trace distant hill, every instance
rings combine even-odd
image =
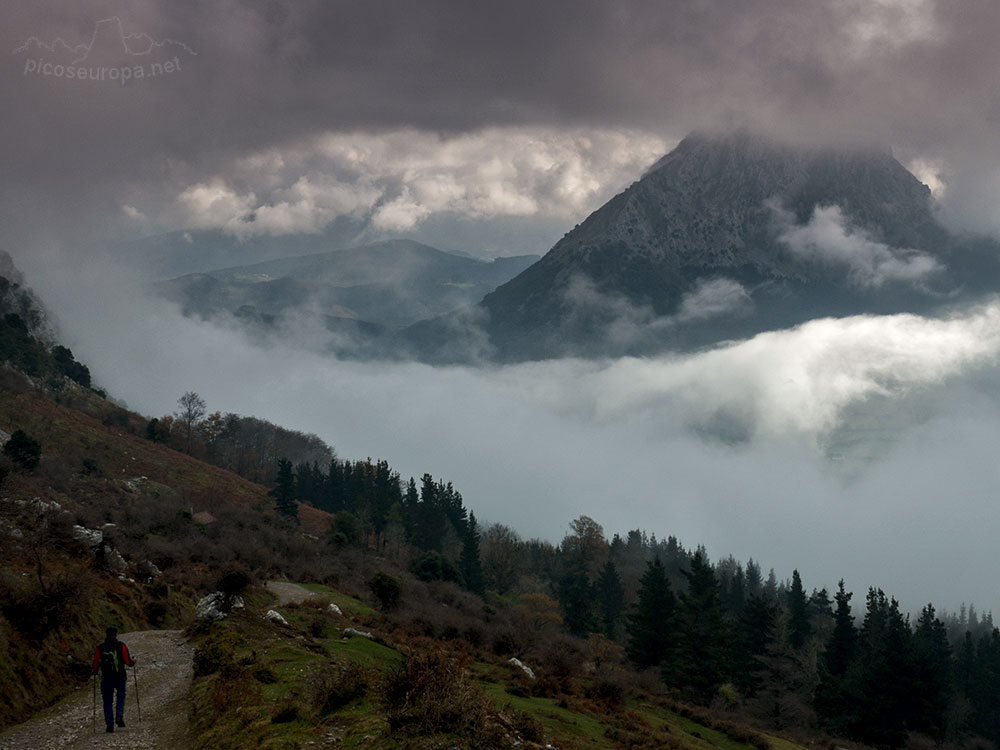
[[[185,314],[207,317],[226,313],[259,325],[275,326],[290,318],[320,317],[331,332],[369,337],[473,304],[499,285],[515,276],[539,258],[531,255],[496,259],[490,262],[449,253],[409,240],[392,240],[365,246],[270,260],[254,264],[185,275],[157,285],[158,292],[179,303]]]
[[[867,313],[928,312],[998,287],[1000,249],[990,242],[971,243],[952,236],[935,220],[931,191],[882,148],[816,149],[786,146],[743,131],[722,137],[690,135],[639,179],[567,234],[537,263],[486,296],[473,318],[482,328],[483,352],[503,362],[564,356],[609,356],[689,349],[792,325],[819,317]],[[442,347],[443,331],[456,326],[456,316],[416,325],[407,333],[425,359],[455,359],[455,346]]]

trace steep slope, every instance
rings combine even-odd
[[[933,218],[931,192],[885,150],[866,148],[847,150],[792,148],[746,132],[720,137],[691,135],[628,188],[563,237],[540,261],[483,299],[490,354],[502,360],[534,359],[566,355],[600,356],[696,347],[829,315],[929,310],[956,296],[994,288],[999,276],[994,248],[970,248],[952,238]],[[413,336],[427,350],[442,322],[415,327]]]

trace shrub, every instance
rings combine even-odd
[[[254,679],[263,684],[275,684],[278,680],[277,676],[271,668],[265,665],[261,665],[256,668],[253,673]]]
[[[369,587],[376,598],[379,606],[384,611],[390,611],[398,607],[401,599],[402,586],[398,579],[380,571],[375,573],[373,577],[369,582]]]
[[[366,695],[373,681],[371,672],[357,664],[350,664],[346,666],[332,666],[314,673],[307,688],[310,702],[322,717],[331,713]]]
[[[590,698],[603,703],[612,708],[619,707],[622,703],[625,691],[622,681],[615,675],[608,673],[600,676],[589,682],[585,694]]]
[[[205,676],[221,670],[225,667],[230,667],[236,663],[235,651],[242,643],[242,638],[232,630],[217,630],[212,633],[195,649],[193,657],[193,668],[195,676]]]
[[[322,639],[327,637],[329,633],[329,619],[320,612],[319,616],[314,615],[310,620],[308,624],[308,631],[311,637],[318,639]]]
[[[544,738],[543,725],[536,719],[526,712],[516,709],[512,709],[508,708],[507,711],[510,717],[510,722],[512,727],[520,736],[522,740],[539,744],[543,742]]]
[[[299,717],[298,708],[292,704],[281,707],[271,720],[272,724],[286,723],[294,721]]]
[[[340,511],[335,513],[332,519],[327,533],[329,542],[339,549],[349,545],[357,544],[360,538],[360,532],[357,519],[353,514],[346,511]]]
[[[500,745],[502,738],[498,718],[492,703],[479,688],[465,677],[465,659],[450,659],[441,649],[408,655],[399,669],[386,677],[382,686],[382,701],[392,734],[404,730],[421,735],[444,733],[455,734],[469,739],[476,745],[491,747]]]
[[[90,585],[89,576],[83,571],[73,575],[60,576],[43,587],[34,578],[4,577],[0,582],[0,600],[3,615],[16,630],[32,639],[39,639],[60,627],[72,625],[87,608]]]
[[[154,626],[161,626],[165,621],[168,614],[168,607],[166,603],[161,601],[153,601],[146,605],[145,610],[146,617],[149,623]]]
[[[26,471],[33,471],[40,463],[41,449],[40,444],[19,428],[11,436],[3,448],[3,453],[9,457],[15,464]]]
[[[440,581],[458,582],[460,578],[459,572],[446,558],[435,552],[428,552],[412,560],[409,566],[410,571],[420,580],[427,582],[442,580]]]
[[[501,657],[506,657],[512,655],[516,655],[521,653],[521,648],[515,635],[509,631],[502,631],[495,636],[492,645],[492,650],[495,655]]]
[[[247,588],[251,585],[252,581],[250,574],[243,565],[233,564],[226,569],[217,581],[215,586],[216,590],[222,592],[226,597],[229,602],[236,597],[242,595]]]

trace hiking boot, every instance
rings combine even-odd
[[[109,725],[106,729],[106,733],[113,733],[114,731],[114,727],[113,725]]]
[[[125,723],[123,717],[117,717],[116,722],[117,726],[120,727],[124,728],[125,727]]]

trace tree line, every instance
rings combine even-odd
[[[175,442],[187,438],[186,422],[196,437],[196,447],[214,461],[253,478],[270,478],[278,512],[293,518],[298,501],[332,513],[328,540],[335,546],[360,546],[402,560],[419,579],[451,581],[482,596],[491,606],[514,607],[528,621],[555,624],[578,637],[598,633],[622,646],[635,669],[653,672],[684,700],[740,711],[771,727],[817,729],[861,742],[898,747],[912,731],[941,742],[979,735],[1000,744],[1000,631],[993,626],[991,614],[979,615],[972,606],[949,616],[926,604],[914,622],[882,589],[870,588],[857,615],[842,581],[833,596],[823,588],[807,593],[797,569],[784,581],[751,559],[744,565],[731,557],[712,563],[703,547],[688,551],[673,535],[660,539],[639,529],[607,539],[600,524],[585,516],[577,518],[559,545],[538,539],[523,540],[512,528],[494,522],[482,529],[453,484],[428,475],[405,480],[384,460],[341,460],[318,438],[284,430],[257,419],[230,415],[206,416],[196,408],[194,414],[178,412],[171,423]],[[295,462],[280,451],[293,446],[301,459]]]

